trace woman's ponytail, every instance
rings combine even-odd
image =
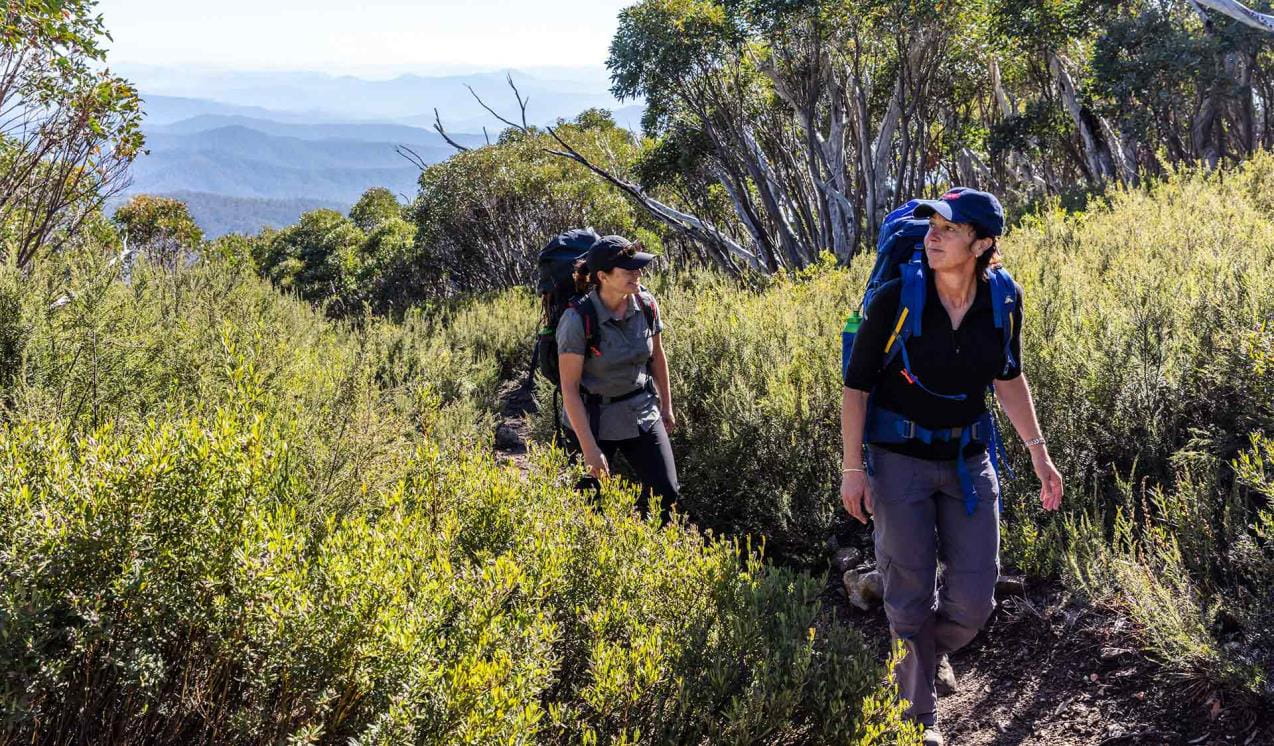
[[[1004,264],[998,245],[998,238],[975,227],[975,237],[980,240],[988,238],[992,240],[992,245],[978,257],[975,264],[975,276],[983,279],[987,278],[988,270],[998,268]]]
[[[587,260],[582,258],[575,262],[573,275],[577,293],[582,295],[592,290],[600,284],[595,272],[590,273],[587,268]]]

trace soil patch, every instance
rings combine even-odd
[[[502,384],[498,394],[500,405],[494,442],[497,459],[503,463],[512,464],[523,470],[527,469],[528,414],[534,412],[536,408],[533,392],[534,372],[527,371],[517,378],[508,380]]]
[[[959,691],[939,700],[940,727],[951,746],[1007,746],[1020,744],[1077,745],[1150,745],[1274,744],[1274,715],[1240,707],[1228,707],[1222,697],[1173,675],[1140,652],[1130,623],[1114,611],[1086,604],[1052,582],[1027,584],[1024,592],[1003,598],[987,627],[970,645],[950,657],[959,681]],[[849,605],[838,579],[829,579],[827,600],[841,621],[856,626],[876,642],[883,658],[888,649],[888,627],[881,607],[867,613]]]

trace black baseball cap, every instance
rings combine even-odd
[[[610,271],[617,267],[631,270],[642,269],[654,259],[655,255],[640,251],[626,252],[640,246],[619,235],[609,235],[599,238],[589,249],[586,262],[589,272]]]
[[[1005,221],[1003,209],[998,199],[990,193],[963,187],[957,187],[945,193],[939,200],[930,200],[920,201],[913,213],[916,218],[927,218],[935,213],[953,222],[971,224],[993,237],[1002,235]]]

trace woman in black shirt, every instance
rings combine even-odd
[[[943,743],[936,721],[936,673],[948,653],[970,642],[991,614],[998,571],[999,483],[986,445],[992,438],[984,393],[992,386],[1009,420],[1030,449],[1044,509],[1058,509],[1064,489],[1039,430],[1027,381],[1020,368],[1021,288],[1017,290],[1007,347],[997,323],[988,273],[1000,263],[995,241],[1004,228],[1003,210],[993,194],[957,188],[935,201],[920,203],[913,216],[931,220],[924,242],[925,280],[921,332],[907,337],[902,354],[886,355],[896,341],[903,284],[899,279],[885,285],[872,299],[855,339],[844,383],[842,406],[843,462],[841,496],[846,510],[863,524],[872,514],[877,562],[885,584],[885,609],[894,635],[904,641],[907,652],[897,671],[902,696],[911,703],[907,714],[925,726],[925,746]],[[945,565],[941,594],[936,589],[937,561]]]

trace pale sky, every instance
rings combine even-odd
[[[99,0],[98,7],[113,38],[108,59],[111,63],[198,64],[241,69],[301,69],[334,72],[470,64],[481,68],[596,65],[604,64],[619,10],[637,0],[553,0],[512,2],[507,0],[370,0]]]

